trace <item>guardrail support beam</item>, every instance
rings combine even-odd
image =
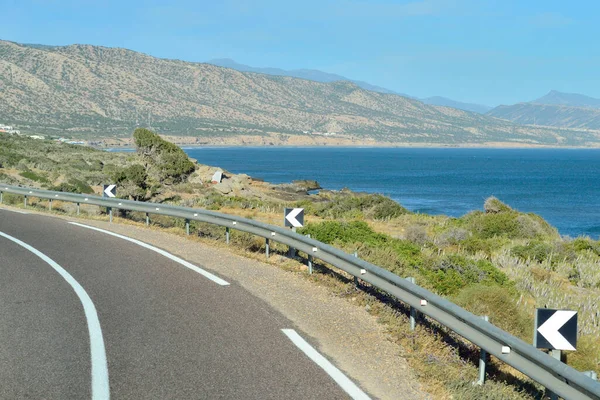
[[[290,258],[294,258],[296,254],[296,249],[294,247],[290,246],[289,247],[288,257]],[[296,232],[296,227],[292,227],[291,230],[294,232]]]
[[[108,207],[109,217],[109,222],[112,223],[113,221],[113,212],[111,207]]]
[[[479,385],[483,385],[485,382],[486,371],[487,359],[487,352],[482,348],[480,349],[479,370],[479,379],[476,383]],[[489,321],[489,317],[487,315],[482,317],[486,322]]]
[[[80,213],[80,203],[78,202],[76,203],[76,207],[77,211],[76,212],[79,217]]]
[[[3,201],[3,192],[0,192],[0,205]]]
[[[51,199],[49,199],[49,205],[48,203],[49,211],[52,211],[52,204],[53,200]]]
[[[146,226],[149,226],[150,222],[149,214],[147,211],[145,214],[146,222]]]
[[[25,194],[24,199],[24,207],[27,207],[27,197]]]
[[[311,254],[307,254],[308,262],[308,270],[309,274],[312,274],[313,272],[313,257]],[[309,234],[307,234],[306,237],[311,238],[311,235]]]
[[[270,239],[268,238],[265,239],[266,253],[266,258],[269,258],[270,252]]]
[[[355,287],[359,288],[359,282],[358,277],[354,276],[354,283]],[[357,258],[358,258],[358,253],[356,250],[353,254],[354,257]]]
[[[551,356],[560,362],[561,362],[562,355],[562,351],[560,350],[552,350],[551,352]],[[546,390],[549,392],[550,398],[552,400],[557,400],[559,399],[558,395],[553,392],[549,390]]]
[[[416,328],[416,310],[414,307],[410,306],[410,327],[411,331],[414,331]],[[414,277],[407,277],[406,280],[414,284],[416,282]]]
[[[190,236],[190,220],[188,219],[185,220],[186,235]]]
[[[226,227],[226,234],[225,232],[226,238],[226,244],[229,244],[230,242],[230,228],[228,227]]]

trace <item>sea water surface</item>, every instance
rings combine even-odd
[[[184,148],[187,154],[201,163],[218,166],[235,173],[243,173],[275,183],[304,179],[317,180],[325,189],[340,189],[346,187],[352,190],[387,195],[414,212],[460,216],[470,211],[483,208],[484,199],[493,195],[520,211],[537,213],[558,228],[561,234],[570,236],[587,235],[597,239],[600,234],[600,150],[590,149],[494,149],[434,148],[347,148],[333,147],[303,148],[281,147],[207,147],[203,148]]]

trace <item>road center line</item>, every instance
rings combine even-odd
[[[85,290],[67,271],[54,261],[44,254],[26,243],[0,231],[1,236],[17,244],[26,249],[41,259],[48,264],[70,284],[82,303],[87,323],[90,341],[91,365],[91,384],[92,400],[109,400],[110,396],[108,369],[104,342],[99,320],[96,309],[91,299]]]
[[[68,222],[70,224],[100,232],[125,240],[133,243],[153,251],[162,255],[194,271],[216,283],[222,286],[230,285],[230,283],[207,271],[202,269],[191,263],[165,251],[141,241],[109,231],[94,227],[74,222]]]
[[[370,397],[365,393],[336,367],[316,350],[293,329],[282,329],[282,332],[306,355],[319,366],[354,400],[370,400]]]

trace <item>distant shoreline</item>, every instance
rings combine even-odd
[[[362,144],[348,145],[304,145],[300,144],[290,145],[271,145],[249,144],[188,144],[175,142],[176,145],[182,148],[196,149],[203,148],[367,148],[400,148],[404,149],[408,148],[421,149],[489,149],[553,149],[576,150],[600,150],[600,145],[596,146],[565,146],[543,145],[528,145],[516,144],[512,145],[504,144],[467,144],[457,145],[435,144],[420,144],[406,143],[396,144],[366,145]],[[104,146],[92,146],[102,150],[135,150],[134,145],[119,146],[121,145],[106,145]]]
[[[210,136],[202,137],[160,134],[164,139],[179,146],[193,148],[202,147],[344,147],[387,148],[497,148],[501,149],[524,148],[600,148],[600,143],[591,143],[587,146],[563,146],[555,144],[544,144],[532,142],[490,141],[489,142],[461,143],[412,142],[392,141],[379,141],[371,137],[359,137],[346,134],[339,134],[326,136],[322,135],[296,135],[273,132],[269,132],[262,135],[254,135]],[[92,142],[95,148],[121,148],[125,149],[134,147],[133,137],[96,137],[87,139],[88,143]],[[421,139],[428,140],[427,136]]]

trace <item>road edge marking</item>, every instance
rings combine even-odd
[[[371,400],[369,396],[365,393],[341,371],[323,356],[293,329],[281,329],[282,332],[307,356],[320,367],[354,400]]]
[[[5,233],[0,231],[0,236],[5,238],[28,250],[49,265],[72,287],[82,304],[87,323],[90,343],[91,365],[91,384],[92,400],[110,400],[110,391],[107,360],[105,346],[97,311],[90,297],[85,290],[73,277],[73,276],[53,260],[43,253],[26,243]]]
[[[30,213],[22,211],[17,210],[13,210],[8,208],[2,207],[0,207],[0,210],[7,211],[11,212],[16,213],[27,215]]]
[[[99,228],[74,222],[67,222],[70,224],[104,233],[133,243],[158,253],[180,264],[193,271],[222,286],[228,286],[230,283],[215,275],[187,261],[168,252],[136,239],[135,239],[109,231]]]

